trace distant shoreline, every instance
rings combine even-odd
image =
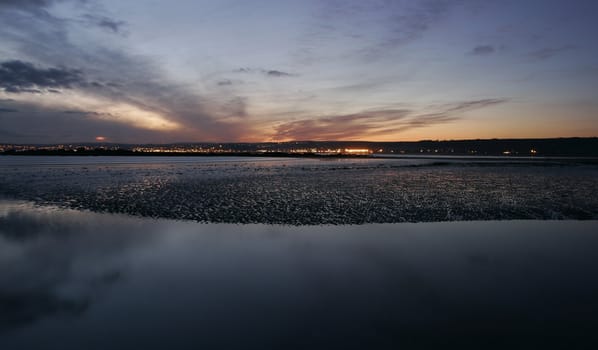
[[[598,166],[598,156],[532,156],[478,155],[456,155],[436,154],[432,155],[408,154],[381,154],[359,155],[344,154],[330,155],[286,153],[281,152],[273,153],[252,153],[248,152],[228,153],[199,153],[161,152],[157,153],[143,152],[65,152],[50,152],[30,151],[28,152],[4,154],[0,153],[0,158],[5,155],[5,158],[18,157],[41,157],[64,158],[82,157],[91,158],[96,157],[139,158],[205,158],[236,158],[253,159],[276,158],[326,160],[358,159],[381,160],[433,160],[435,165],[444,164],[465,164],[469,166],[494,166],[498,164],[505,166],[519,166],[523,165],[534,166],[578,166],[583,165]]]
[[[33,151],[9,152],[0,153],[0,155],[11,156],[117,156],[130,157],[134,156],[149,157],[261,157],[302,158],[368,158],[373,157],[370,155],[353,155],[349,154],[323,155],[307,153],[300,153],[270,152],[266,153],[252,152],[138,152],[122,150],[88,151],[44,151],[37,150]]]
[[[439,159],[462,160],[472,160],[479,159],[503,161],[539,161],[562,160],[585,160],[598,162],[598,156],[558,155],[541,156],[515,155],[443,154],[401,154],[381,153],[366,155],[336,154],[334,155],[323,155],[312,153],[296,153],[274,152],[265,153],[249,152],[232,152],[210,153],[188,152],[164,152],[100,151],[23,151],[21,152],[8,152],[0,153],[0,156],[39,156],[62,157],[99,157],[104,156],[117,157],[228,157],[267,158],[300,158],[323,159]]]
[[[574,138],[526,139],[490,139],[437,141],[429,140],[409,142],[332,141],[301,141],[246,143],[198,143],[141,144],[101,143],[35,144],[0,144],[0,155],[5,155],[96,156],[196,156],[280,157],[358,158],[383,155],[412,157],[419,156],[457,156],[464,157],[489,156],[506,157],[598,157],[598,137]]]

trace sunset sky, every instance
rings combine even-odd
[[[0,143],[91,142],[102,136],[106,142],[152,143],[198,141],[373,140],[387,141],[446,139],[598,136],[598,0],[506,0],[502,1],[456,0],[332,1],[162,0],[0,0]]]

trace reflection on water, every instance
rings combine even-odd
[[[474,348],[568,347],[593,345],[598,318],[598,256],[598,221],[562,221],[467,222],[349,226],[294,227],[259,225],[215,225],[135,218],[58,209],[34,207],[26,203],[0,202],[0,349],[13,349],[244,348],[406,348],[457,345]]]
[[[129,156],[125,157],[119,156],[68,156],[60,157],[38,156],[12,156],[10,157],[0,157],[0,166],[8,167],[9,166],[66,166],[89,165],[107,165],[130,164],[145,165],[149,164],[153,165],[190,164],[218,163],[229,162],[255,162],[256,158],[250,157],[218,157],[214,156],[206,157],[190,157],[186,156],[176,157],[150,156]],[[257,161],[265,163],[274,161],[279,162],[289,159],[283,158],[259,157]]]

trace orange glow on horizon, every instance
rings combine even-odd
[[[372,153],[372,151],[368,149],[352,149],[348,148],[344,150],[345,153],[350,154],[368,154]]]

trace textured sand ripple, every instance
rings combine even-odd
[[[210,222],[288,224],[292,225],[349,224],[434,221],[523,219],[598,219],[598,166],[529,166],[504,163],[484,164],[463,163],[407,164],[389,160],[322,162],[304,162],[300,161],[186,164],[114,164],[54,166],[0,167],[0,195],[78,209]]]

